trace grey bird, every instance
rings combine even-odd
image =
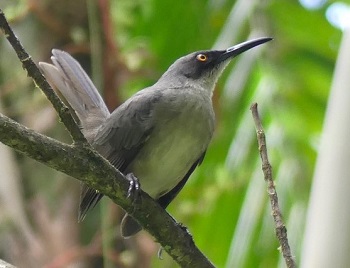
[[[181,190],[196,167],[201,164],[214,131],[215,117],[212,104],[212,96],[215,85],[219,77],[232,58],[254,47],[271,40],[273,38],[259,38],[236,45],[224,50],[207,50],[195,52],[180,58],[174,62],[155,84],[138,92],[110,113],[98,91],[79,63],[67,53],[56,49],[52,50],[52,64],[40,62],[40,67],[51,86],[57,90],[69,104],[78,119],[83,133],[87,140],[100,154],[125,175],[132,174],[137,178],[140,183],[142,190],[146,192],[153,198],[165,209]],[[83,184],[79,212],[79,220],[83,220],[88,210],[96,205],[103,195]],[[121,232],[123,237],[128,237],[140,231],[142,227],[129,215],[125,215],[121,225]]]

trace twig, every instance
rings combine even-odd
[[[8,263],[3,260],[0,259],[0,267],[3,268],[17,268],[13,265]]]
[[[292,255],[288,241],[287,230],[284,224],[281,212],[279,206],[278,202],[278,198],[273,179],[272,172],[272,168],[269,162],[268,158],[266,142],[265,134],[262,126],[257,107],[257,103],[253,103],[250,107],[255,124],[260,155],[262,162],[262,169],[264,174],[264,178],[267,183],[267,189],[270,199],[271,206],[272,210],[272,215],[274,219],[275,225],[276,235],[279,241],[281,248],[282,253],[288,268],[296,268],[296,263],[294,258]]]
[[[0,27],[13,47],[28,73],[44,92],[60,115],[62,121],[68,129],[76,143],[72,145],[68,145],[33,131],[5,116],[0,114],[0,141],[14,149],[50,167],[76,178],[85,183],[90,187],[109,197],[115,203],[119,205],[134,217],[162,246],[181,267],[194,267],[213,268],[214,266],[196,246],[193,241],[192,237],[183,226],[179,224],[157,203],[142,190],[139,197],[142,202],[134,202],[126,197],[129,186],[127,179],[106,160],[99,155],[88,145],[71,115],[52,90],[38,69],[17,39],[7,22],[4,14],[0,8]]]
[[[15,51],[19,59],[22,63],[23,68],[27,71],[28,74],[39,87],[50,101],[57,112],[61,120],[69,132],[75,142],[81,142],[85,143],[86,141],[78,126],[74,120],[68,109],[61,101],[54,92],[36,65],[33,61],[30,55],[26,52],[24,48],[18,39],[15,35],[8,23],[2,10],[0,8],[0,29],[4,32],[5,36]]]

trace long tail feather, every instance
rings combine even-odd
[[[110,114],[103,100],[98,91],[88,76],[77,61],[66,52],[55,49],[51,51],[53,55],[51,58],[54,65],[48,63],[40,62],[39,65],[50,84],[61,93],[74,111],[79,119],[85,137],[91,142],[98,128],[106,119]]]
[[[53,64],[51,64],[40,62],[39,65],[46,78],[53,88],[59,92],[68,103],[71,109],[74,111],[80,122],[82,129],[84,135],[89,142],[92,142],[98,129],[109,116],[110,114],[102,98],[90,79],[78,62],[67,53],[56,49],[52,50],[53,57],[51,57]],[[82,183],[81,197],[79,211],[79,221],[83,220],[88,210],[94,207],[102,197],[103,195],[88,187]]]

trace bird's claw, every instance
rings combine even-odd
[[[160,247],[157,254],[158,259],[163,260],[163,256],[162,255],[163,251],[163,247]]]
[[[140,184],[138,178],[132,173],[128,173],[126,176],[126,177],[129,182],[129,186],[127,194],[127,198],[131,198],[133,199],[133,203],[138,197],[140,192]]]

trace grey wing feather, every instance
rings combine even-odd
[[[114,166],[122,171],[127,167],[143,145],[147,140],[154,126],[155,114],[155,106],[161,96],[161,92],[154,92],[151,94],[143,94],[145,89],[134,96],[115,110],[100,129],[97,134],[93,143],[93,147],[102,155],[111,162]]]
[[[160,96],[157,93],[146,96],[140,92],[117,108],[101,127],[97,133],[92,146],[114,166],[123,173],[127,167],[133,160],[149,137],[154,125],[154,106]],[[82,192],[80,207],[79,219],[82,220],[89,209],[95,206],[102,196],[101,194],[85,186]]]

